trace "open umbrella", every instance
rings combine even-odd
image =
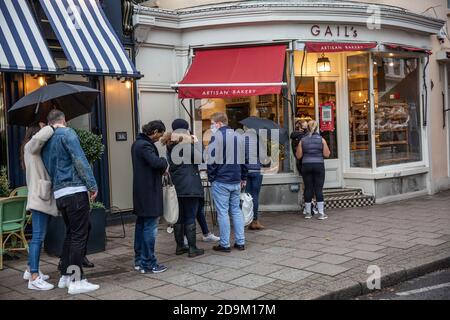
[[[282,128],[276,123],[275,122],[268,119],[261,118],[253,116],[251,116],[246,118],[239,122],[249,128],[253,129],[257,132],[262,129],[264,129],[269,130],[268,132],[268,136],[270,139],[270,134],[272,129],[278,129],[279,131],[279,140],[280,144],[283,144],[287,142],[289,138],[286,129]]]
[[[51,110],[56,108],[64,112],[67,121],[84,114],[91,112],[94,103],[100,91],[88,87],[59,82],[40,88],[25,96],[15,103],[8,112],[8,120],[9,124],[24,126],[28,126],[33,123],[41,121],[46,122],[47,115]]]

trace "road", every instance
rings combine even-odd
[[[413,279],[392,287],[386,288],[376,292],[355,298],[355,300],[450,300],[450,269],[447,269],[439,271],[417,278]]]

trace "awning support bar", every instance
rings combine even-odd
[[[191,120],[191,123],[193,119],[192,115],[187,109],[183,102],[184,100],[185,99],[181,99],[180,102],[186,112],[189,116]]]

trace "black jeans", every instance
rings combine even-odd
[[[199,210],[200,202],[201,198],[193,197],[178,197],[179,211],[179,217],[177,223],[178,224],[187,224],[185,225],[195,224],[195,220]]]
[[[78,266],[80,269],[80,275],[82,279],[83,273],[82,264],[86,249],[89,231],[89,223],[90,205],[87,191],[62,197],[56,200],[56,202],[58,209],[62,214],[66,227],[66,236],[61,257],[61,264],[60,269],[61,275],[69,275],[72,273],[67,271],[69,266]]]
[[[302,165],[302,175],[304,183],[304,201],[307,203],[311,203],[314,194],[317,202],[324,202],[323,192],[323,188],[325,180],[325,168],[323,163],[306,163]]]

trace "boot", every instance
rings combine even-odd
[[[257,230],[256,223],[256,222],[257,221],[253,220],[248,227],[249,230]]]
[[[82,263],[82,266],[85,268],[94,268],[95,266],[92,262],[91,263],[85,255]]]
[[[184,245],[184,225],[182,224],[175,224],[174,227],[174,235],[176,243],[176,255],[181,255],[188,252],[189,250],[189,248],[188,247]]]
[[[188,240],[189,248],[189,252],[188,256],[191,257],[195,257],[204,254],[204,250],[196,247],[196,226],[195,224],[191,224],[189,225],[184,225],[184,228],[186,236]]]
[[[259,220],[254,220],[255,224],[256,231],[257,230],[263,230],[265,227],[261,224],[260,224]]]

